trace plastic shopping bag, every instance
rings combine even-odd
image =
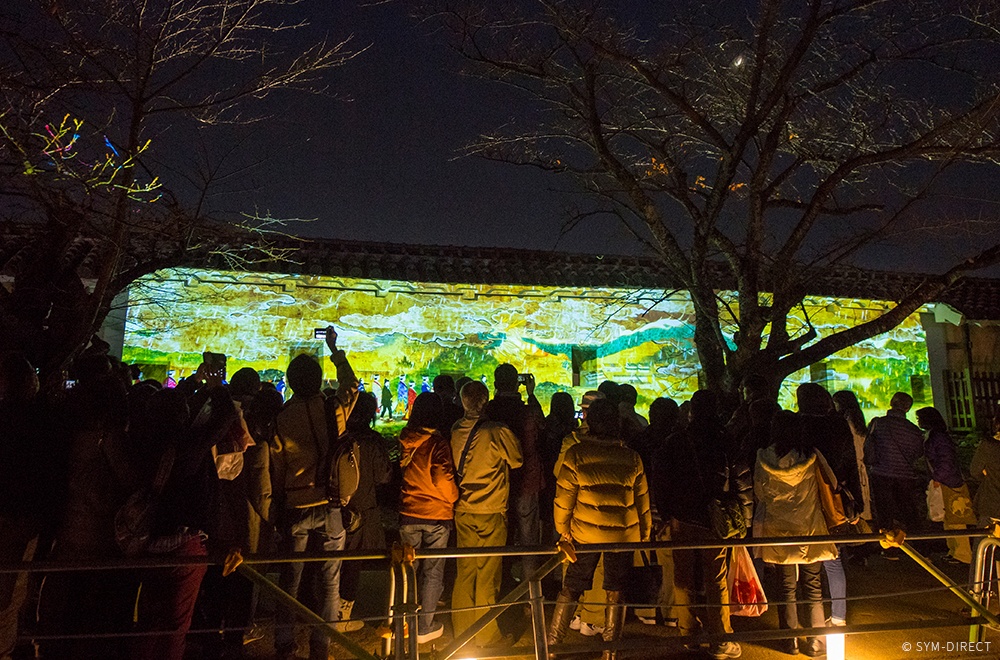
[[[729,598],[730,602],[730,614],[736,616],[759,616],[767,610],[767,602],[766,597],[748,551],[745,547],[734,547],[728,573]]]
[[[928,516],[931,521],[938,522],[944,521],[945,516],[945,512],[943,490],[941,484],[935,481],[931,480],[928,485],[927,490],[927,498]]]

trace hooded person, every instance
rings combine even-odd
[[[836,479],[821,453],[803,441],[803,426],[801,418],[788,411],[779,411],[773,419],[770,445],[758,451],[754,477],[754,490],[757,502],[753,528],[754,536],[759,538],[789,536],[826,536],[828,531],[819,495],[818,469],[822,469],[835,484]],[[779,627],[785,629],[799,628],[796,593],[800,589],[809,606],[811,627],[823,627],[825,622],[820,574],[822,562],[837,559],[837,547],[831,543],[795,546],[759,546],[756,554],[778,569],[772,573],[779,579],[775,591],[778,601]],[[826,653],[822,638],[808,638],[803,653],[814,657]],[[800,652],[796,638],[787,641],[785,651],[791,653]]]
[[[454,520],[454,503],[459,499],[459,490],[455,480],[451,448],[448,440],[439,430],[442,411],[441,397],[431,391],[416,396],[407,426],[400,433],[402,480],[400,507],[400,536],[403,543],[414,548],[443,548],[447,546]],[[435,611],[444,587],[445,558],[425,558],[417,562],[420,609],[417,638],[420,644],[442,636],[443,624],[434,620]]]

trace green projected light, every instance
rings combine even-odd
[[[333,323],[356,371],[368,390],[389,384],[395,411],[403,408],[410,389],[420,392],[440,373],[491,380],[494,368],[505,361],[535,376],[538,396],[546,408],[553,392],[571,391],[576,399],[605,379],[634,384],[640,395],[639,408],[643,410],[659,395],[682,401],[698,389],[699,365],[694,343],[694,312],[686,294],[618,289],[426,284],[397,281],[172,269],[146,277],[130,290],[124,353],[124,361],[142,365],[145,376],[164,380],[169,370],[176,380],[196,370],[204,350],[227,353],[230,373],[246,365],[259,371],[266,380],[280,380],[291,356],[304,351],[322,355],[326,347],[313,330]],[[917,313],[892,331],[848,349],[784,381],[781,405],[794,408],[794,386],[815,379],[831,389],[853,388],[869,415],[886,409],[893,391],[911,391],[912,377],[927,374],[927,354]],[[881,314],[881,303],[861,300],[807,298],[804,312],[821,337]],[[327,378],[334,378],[333,365],[324,360]],[[807,325],[801,309],[799,318],[788,325]]]

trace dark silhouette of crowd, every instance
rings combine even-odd
[[[399,463],[390,460],[389,442],[374,429],[380,402],[361,391],[333,327],[325,335],[338,386],[324,391],[323,366],[314,355],[297,355],[287,368],[288,400],[250,368],[239,369],[226,383],[225,356],[207,352],[197,372],[168,389],[112,358],[97,338],[72,367],[73,388],[41,394],[35,368],[18,352],[0,355],[0,563],[44,558],[82,563],[157,558],[182,565],[27,574],[0,573],[0,659],[13,655],[19,614],[37,600],[30,625],[42,658],[184,658],[244,658],[245,643],[262,638],[260,592],[253,582],[187,558],[345,550],[383,550],[393,538],[415,548],[524,546],[518,558],[471,556],[457,560],[451,576],[445,559],[418,560],[418,643],[441,638],[449,619],[454,637],[470,628],[512,583],[532,577],[542,562],[529,550],[562,542],[581,544],[667,540],[711,543],[732,534],[757,537],[822,536],[882,528],[921,529],[931,496],[941,497],[945,530],[981,525],[1000,515],[1000,423],[980,446],[971,465],[973,481],[981,482],[974,504],[944,418],[929,406],[916,411],[917,425],[906,419],[913,399],[897,392],[886,415],[868,423],[852,391],[829,392],[816,382],[798,386],[796,412],[779,409],[776,385],[757,375],[746,376],[733,402],[705,389],[680,404],[666,397],[648,402],[649,421],[637,412],[638,394],[634,386],[606,381],[576,402],[568,392],[553,393],[547,417],[535,395],[535,379],[504,363],[493,374],[493,395],[483,382],[441,375],[413,401],[399,440]],[[561,643],[570,629],[614,643],[623,634],[628,594],[651,569],[658,574],[650,607],[635,610],[642,624],[674,626],[684,635],[732,633],[728,576],[733,555],[726,549],[584,553],[551,579],[559,580],[547,643]],[[823,543],[799,546],[761,546],[752,550],[763,587],[778,606],[780,628],[843,626],[848,622],[846,560],[865,561],[878,549]],[[278,586],[344,633],[366,625],[354,614],[364,562],[329,559],[320,562],[286,561],[277,566]],[[274,617],[275,658],[297,658],[294,613],[279,606]],[[513,636],[495,621],[477,633],[474,644],[494,648],[513,644]],[[308,634],[308,658],[327,660],[331,636],[315,625]],[[823,638],[783,640],[783,651],[823,656]],[[727,640],[699,648],[711,658],[738,658],[741,645]],[[971,557],[968,539],[955,538],[942,561],[969,564]],[[826,489],[842,497],[844,520],[832,520],[822,500]],[[450,618],[437,611],[442,600],[450,605]],[[830,595],[824,599],[821,575],[825,571]]]

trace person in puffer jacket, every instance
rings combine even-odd
[[[641,459],[636,452],[624,446],[620,438],[618,408],[613,402],[604,399],[593,401],[588,412],[588,432],[578,443],[567,450],[558,478],[554,508],[555,528],[563,539],[586,544],[649,541],[651,532],[651,519],[649,493]],[[548,634],[548,644],[558,644],[564,636],[582,593],[590,588],[600,554],[586,552],[568,566]],[[604,588],[607,594],[604,641],[618,641],[623,631],[624,607],[621,603],[621,590],[632,561],[632,553],[603,553],[604,571]],[[615,651],[604,651],[603,660],[614,660]]]
[[[801,419],[790,411],[779,411],[772,422],[771,445],[758,451],[754,479],[757,504],[753,531],[755,537],[808,536],[825,536],[828,532],[819,497],[817,467],[826,470],[831,479],[832,473],[822,454],[805,444]],[[796,591],[799,586],[810,606],[810,627],[823,627],[825,622],[820,575],[822,562],[837,558],[837,549],[833,543],[797,546],[760,546],[755,551],[764,561],[775,565],[776,587],[780,629],[799,629],[796,596]],[[813,657],[825,654],[822,638],[808,638],[803,653]],[[799,652],[798,639],[787,640],[785,651],[793,654]]]
[[[434,392],[424,392],[417,396],[412,407],[407,425],[400,433],[402,478],[400,513],[400,535],[403,543],[415,548],[443,548],[447,546],[454,519],[454,504],[459,498],[450,443],[438,430],[442,414],[442,401]],[[434,621],[435,610],[444,586],[445,558],[419,560],[417,568],[420,573],[418,587],[421,603],[417,637],[420,644],[441,636],[444,624]]]

